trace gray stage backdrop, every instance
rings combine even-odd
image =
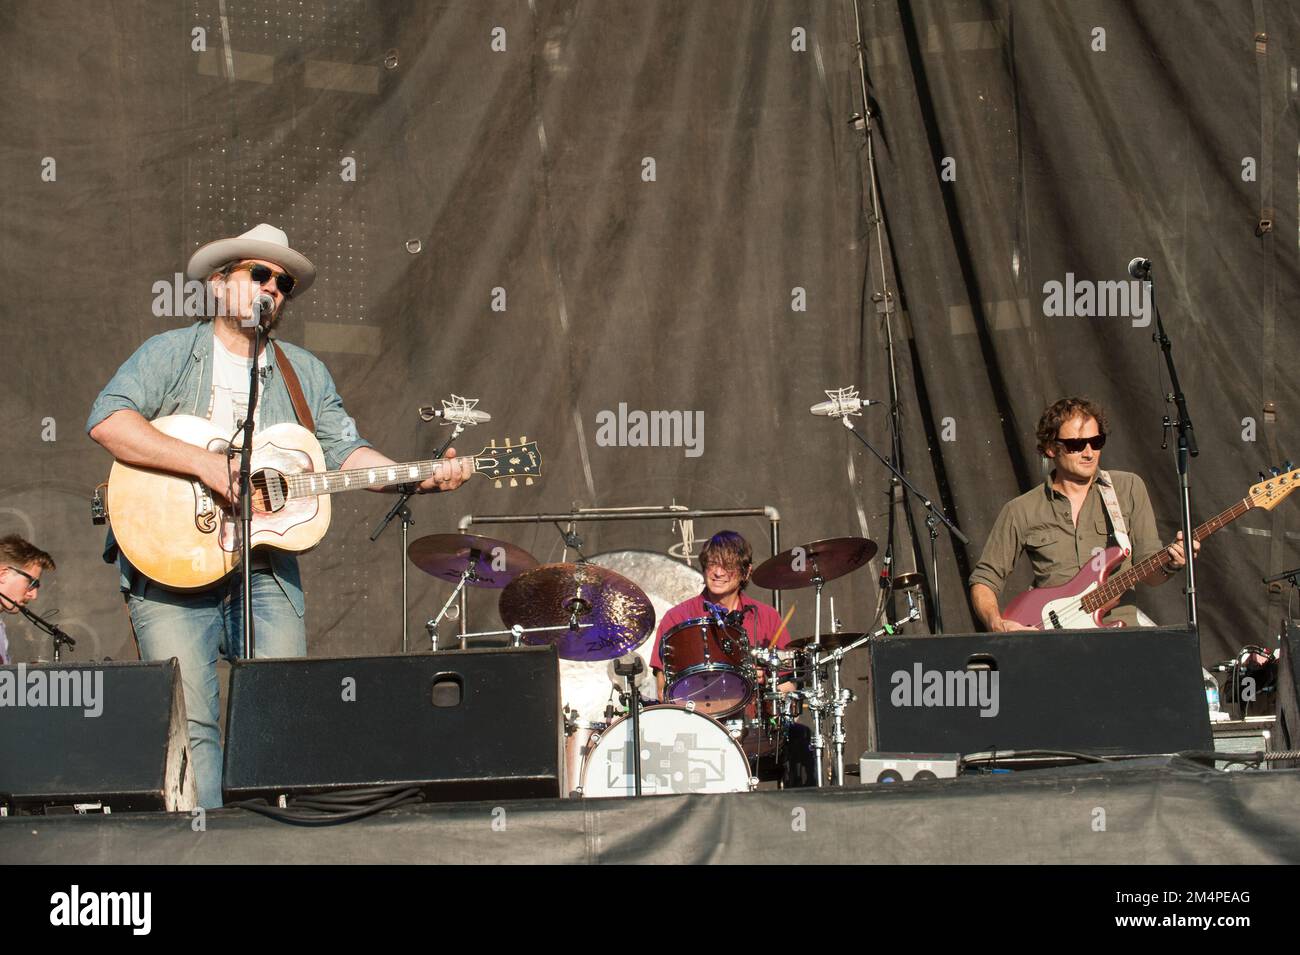
[[[963,581],[1002,502],[1042,479],[1031,431],[1040,408],[1063,393],[1087,393],[1110,407],[1114,429],[1103,462],[1147,478],[1162,535],[1171,539],[1179,520],[1172,451],[1161,450],[1164,381],[1151,327],[1121,282],[1130,256],[1149,255],[1202,447],[1192,485],[1198,521],[1244,497],[1259,469],[1296,453],[1297,158],[1297,15],[1291,2],[859,2],[884,220],[879,243],[869,200],[852,0],[429,0],[207,0],[121,4],[21,0],[0,7],[0,272],[6,289],[0,523],[51,550],[60,565],[38,602],[79,639],[76,660],[134,654],[113,568],[103,563],[87,500],[111,462],[82,430],[90,403],[113,371],[146,337],[177,326],[173,278],[199,243],[272,221],[320,267],[318,285],[290,309],[281,331],[326,361],[362,434],[399,461],[425,454],[442,436],[414,410],[451,393],[477,397],[495,420],[459,441],[462,451],[521,434],[542,444],[545,475],[535,486],[496,490],[487,481],[415,502],[415,535],[452,531],[462,515],[627,505],[776,506],[786,545],[855,533],[886,542],[890,525],[886,473],[836,423],[807,414],[825,388],[851,384],[887,399],[885,320],[894,334],[908,474],[962,523],[973,548],[939,537],[943,612],[949,632],[972,628]],[[337,497],[330,535],[304,562],[311,654],[388,653],[400,648],[399,544],[395,528],[374,545],[367,536],[392,499],[360,492]],[[1244,518],[1208,544],[1200,578],[1205,659],[1221,659],[1243,643],[1270,641],[1286,605],[1259,577],[1297,564],[1297,500]],[[598,415],[675,410],[704,425],[678,446],[622,447],[600,434]],[[664,551],[678,539],[670,524],[620,523],[582,527],[586,553],[631,547]],[[846,628],[866,628],[874,610],[879,562],[826,588]],[[555,528],[483,528],[554,561],[563,548]],[[450,588],[414,573],[411,620],[416,632]],[[1183,609],[1175,584],[1140,598],[1159,621],[1177,623]],[[731,524],[766,550],[765,521],[696,522],[699,537]],[[28,626],[11,625],[17,659],[37,659],[46,646]],[[863,432],[887,448],[884,412],[873,407],[859,421]],[[494,593],[474,594],[472,623],[496,624]],[[812,593],[798,591],[792,630],[812,630]],[[896,570],[911,570],[915,559],[900,521]]]

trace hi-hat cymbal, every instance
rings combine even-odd
[[[902,591],[912,589],[919,589],[924,583],[924,575],[918,572],[913,572],[895,575],[890,580],[890,588],[896,591]]]
[[[876,554],[877,546],[873,541],[858,536],[817,541],[793,548],[768,559],[752,573],[751,580],[760,587],[776,590],[797,589],[814,585],[816,577],[828,582],[863,566]]]
[[[523,635],[524,643],[530,645],[556,644],[560,657],[568,660],[591,661],[614,659],[639,646],[654,628],[655,612],[650,600],[637,584],[618,573],[593,564],[556,563],[543,565],[521,575],[505,588],[499,602],[500,615],[506,626],[541,627],[588,624],[593,626]]]
[[[431,575],[455,583],[459,582],[467,567],[473,567],[473,573],[467,585],[491,588],[503,588],[521,574],[539,566],[539,562],[528,552],[512,544],[483,536],[464,534],[437,534],[419,538],[408,545],[408,557],[418,568]]]
[[[824,650],[834,650],[845,646],[862,638],[865,634],[861,632],[839,632],[822,634],[819,647]],[[806,650],[812,643],[814,638],[811,636],[790,641],[788,645],[789,649]]]

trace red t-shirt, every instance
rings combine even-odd
[[[739,610],[744,611],[743,626],[752,646],[765,646],[770,645],[772,637],[780,627],[781,617],[773,607],[750,598],[742,592],[739,596],[740,600]],[[665,613],[658,626],[651,662],[651,668],[662,670],[661,647],[664,634],[674,627],[691,619],[710,616],[705,606],[705,595],[706,591],[674,607]],[[778,648],[785,648],[791,639],[788,628],[778,642]]]

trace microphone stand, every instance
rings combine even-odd
[[[59,627],[31,611],[4,595],[0,595],[6,604],[14,608],[39,630],[52,637],[53,663],[61,663],[61,648],[65,646],[75,649],[76,641]]]
[[[932,587],[934,598],[932,628],[933,634],[943,634],[943,630],[937,550],[938,523],[943,522],[950,534],[966,546],[971,542],[958,527],[905,477],[902,472],[883,456],[854,427],[849,412],[840,416],[843,425],[887,468],[892,472],[899,482],[915,496],[929,512],[926,522],[930,536],[932,571]]]
[[[407,550],[408,546],[409,528],[414,522],[409,506],[409,499],[418,492],[418,485],[407,483],[396,486],[401,495],[381,520],[370,536],[370,541],[375,542],[394,518],[400,516],[402,520],[400,544],[401,548],[402,610],[402,653],[409,653],[409,591]],[[440,459],[455,438],[463,432],[465,426],[457,421],[452,433],[445,442],[432,453],[432,460]]]
[[[240,484],[241,564],[243,656],[247,660],[254,659],[255,639],[252,606],[251,547],[252,513],[251,461],[254,418],[259,392],[260,377],[258,363],[263,345],[264,328],[261,319],[261,306],[255,301],[253,305],[254,335],[248,402],[244,423],[239,472]]]
[[[1156,330],[1151,338],[1161,347],[1170,378],[1172,393],[1165,396],[1166,403],[1171,401],[1175,404],[1178,421],[1172,423],[1167,413],[1163,416],[1162,427],[1165,437],[1162,443],[1162,450],[1168,447],[1168,431],[1172,425],[1179,430],[1176,455],[1179,478],[1181,521],[1185,559],[1184,569],[1188,627],[1195,634],[1198,630],[1194,560],[1194,546],[1190,502],[1189,471],[1189,458],[1198,456],[1199,451],[1185,397],[1180,385],[1172,353],[1171,342],[1164,328],[1156,302],[1153,281],[1148,267],[1142,277],[1156,321]]]

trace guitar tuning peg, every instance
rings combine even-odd
[[[499,489],[503,487],[502,480],[498,479],[494,481],[494,487]]]
[[[1275,467],[1270,467],[1270,471],[1273,476],[1279,476],[1280,472],[1279,468]]]
[[[526,435],[522,435],[520,439],[520,445],[523,445],[527,443],[527,439]]]
[[[533,478],[529,477],[525,479],[525,486],[533,486],[534,482]]]
[[[495,439],[492,439],[490,443],[489,448],[494,449],[496,448],[496,443]]]
[[[518,483],[517,479],[512,477],[509,482],[509,487],[518,487]]]
[[[509,438],[505,438],[505,447],[506,449],[510,449],[512,447],[511,442]]]
[[[1292,461],[1288,459],[1283,463],[1282,470],[1286,471],[1290,471],[1294,469]]]
[[[1261,481],[1268,481],[1268,476],[1262,471],[1258,471],[1258,475]]]

